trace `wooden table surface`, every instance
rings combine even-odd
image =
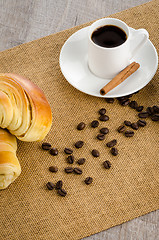
[[[148,0],[82,0],[11,0],[0,0],[0,51],[2,51],[13,47],[39,38],[77,25],[94,20],[98,18],[104,17],[117,12],[148,2]],[[85,238],[85,240],[159,240],[159,211],[155,211],[143,216],[107,230],[89,237]]]

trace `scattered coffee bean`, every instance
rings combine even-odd
[[[67,162],[71,164],[73,164],[74,160],[74,156],[72,155],[71,155],[67,157]]]
[[[57,166],[50,166],[49,169],[50,172],[57,172],[58,170]]]
[[[106,102],[109,103],[114,103],[114,98],[105,98]]]
[[[87,185],[91,184],[93,182],[93,178],[91,177],[87,177],[84,181]]]
[[[144,107],[143,106],[139,106],[135,109],[139,112],[141,112],[142,111]]]
[[[126,121],[125,119],[124,124],[127,126],[131,126],[132,123],[130,121]]]
[[[104,115],[106,113],[106,109],[104,108],[103,108],[99,110],[99,114],[102,115]]]
[[[126,129],[127,128],[123,125],[119,126],[117,130],[118,130],[119,133],[121,133],[125,131]]]
[[[78,141],[75,143],[75,147],[78,148],[82,148],[82,147],[84,144],[84,142],[82,141]]]
[[[58,155],[58,151],[57,148],[51,148],[50,150],[50,154],[54,156]]]
[[[58,191],[57,191],[60,196],[65,197],[67,194],[66,190],[65,190],[61,188],[62,189],[58,189]]]
[[[130,107],[134,109],[135,109],[139,106],[138,105],[136,101],[131,101],[129,104]]]
[[[82,174],[82,169],[76,167],[76,168],[73,169],[74,173],[79,174],[77,175]]]
[[[120,102],[127,100],[128,100],[127,96],[122,96],[124,97],[119,97],[116,99]]]
[[[104,140],[105,139],[105,135],[103,134],[98,134],[97,137],[98,140]]]
[[[83,122],[79,123],[77,126],[77,130],[83,130],[85,128],[86,124]]]
[[[55,187],[55,186],[52,182],[48,182],[46,185],[49,190],[53,190]]]
[[[145,124],[147,124],[145,120],[138,120],[138,122],[137,122],[140,127],[143,127],[147,125]]]
[[[154,114],[154,112],[153,107],[147,107],[146,111],[147,111],[150,116]]]
[[[154,113],[159,113],[159,106],[154,105],[153,108]]]
[[[103,162],[103,166],[107,169],[110,169],[111,165],[110,161],[107,160]]]
[[[151,116],[152,121],[159,121],[159,114],[153,114],[155,115]]]
[[[134,131],[128,130],[126,131],[125,132],[125,136],[128,137],[133,137],[134,135]]]
[[[131,126],[132,129],[137,130],[139,128],[138,123],[132,123]]]
[[[99,118],[100,121],[108,121],[109,120],[109,116],[105,115],[101,115]]]
[[[117,154],[118,156],[118,149],[113,147],[111,150],[112,155],[116,156]]]
[[[42,149],[45,150],[50,150],[51,148],[51,144],[46,142],[44,143],[42,143]]]
[[[81,158],[76,162],[80,165],[83,165],[85,163],[86,159],[85,158]]]
[[[95,120],[91,122],[91,127],[95,128],[99,126],[99,122],[96,120]]]
[[[130,100],[128,99],[124,99],[126,100],[120,101],[121,106],[122,105],[123,106],[127,106],[129,104]]]
[[[65,148],[64,151],[66,154],[72,154],[73,152],[73,150],[69,148]]]
[[[116,145],[117,144],[117,140],[115,139],[113,139],[113,140],[107,143],[106,146],[110,148]]]
[[[139,118],[147,118],[149,115],[147,111],[143,112],[141,112],[138,114]]]
[[[63,185],[63,184],[62,180],[59,180],[56,184],[56,189],[61,189]]]
[[[100,128],[100,133],[105,134],[109,133],[109,129],[107,128],[102,128],[101,130]]]
[[[92,155],[95,157],[99,157],[100,154],[98,150],[94,149],[92,151]]]
[[[125,97],[130,98],[134,95],[132,94],[128,94],[130,95],[126,95]]]
[[[72,167],[66,167],[65,170],[66,173],[72,173],[74,171]]]

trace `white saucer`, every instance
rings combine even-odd
[[[139,90],[145,86],[150,82],[154,75],[157,69],[158,63],[158,57],[157,52],[154,46],[150,40],[147,41],[143,47],[142,47],[131,61],[135,61],[140,64],[140,68],[132,75],[122,83],[105,95],[103,96],[99,94],[100,89],[108,83],[111,79],[106,79],[100,78],[94,75],[89,69],[87,63],[87,36],[89,27],[85,27],[71,35],[62,47],[60,55],[60,67],[63,74],[66,79],[72,86],[81,91],[87,94],[99,97],[110,98],[124,96],[135,92]],[[134,28],[130,28],[131,31],[134,31]]]

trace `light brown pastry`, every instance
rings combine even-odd
[[[21,168],[18,160],[16,156],[17,145],[16,138],[16,137],[11,134],[5,129],[0,129],[0,189],[4,189],[5,188],[11,183],[19,176],[21,172]]]
[[[52,121],[52,115],[50,106],[43,92],[32,82],[24,77],[20,76],[16,74],[8,73],[0,74],[0,128],[6,128],[14,135],[19,139],[23,141],[38,141],[43,140],[49,131],[51,127]]]

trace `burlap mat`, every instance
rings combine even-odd
[[[90,96],[80,92],[71,86],[64,78],[59,67],[59,56],[60,50],[66,39],[73,33],[79,29],[90,24],[89,23],[22,45],[0,53],[0,72],[14,72],[28,77],[44,91],[51,105],[53,116],[53,124],[50,132],[45,140],[59,149],[59,154],[55,157],[41,150],[41,143],[26,143],[18,142],[18,157],[22,168],[22,172],[19,178],[5,190],[0,191],[0,222],[0,238],[5,240],[12,239],[61,239],[79,239],[106,229],[155,210],[159,208],[159,175],[158,148],[157,142],[158,138],[158,124],[148,119],[147,126],[136,131],[133,138],[127,139],[124,135],[117,132],[117,128],[124,120],[137,121],[137,112],[128,106],[123,108],[116,100],[113,105],[106,103],[104,99]],[[150,39],[158,50],[159,48],[158,35],[159,37],[158,21],[159,1],[152,2],[112,15],[124,21],[130,26],[136,28],[146,28],[150,35]],[[158,71],[152,81],[142,90],[131,98],[146,107],[157,104],[158,80]],[[63,152],[65,147],[73,147],[76,160],[80,157],[86,157],[86,163],[82,167],[83,175],[65,174],[64,169],[67,165],[66,156]],[[49,181],[55,182],[61,179],[64,181],[64,187],[69,194],[64,198],[58,196],[55,191],[46,190],[45,184]],[[91,121],[98,118],[98,110],[105,106],[110,119],[107,123],[100,122],[98,129],[93,129],[89,126]],[[118,140],[117,147],[120,153],[116,157],[111,155],[105,144],[114,138]],[[101,142],[95,138],[101,127],[108,127],[110,131],[105,140]],[[76,125],[83,120],[88,125],[84,131],[76,131]],[[82,140],[86,143],[81,150],[74,149],[74,143],[78,140]],[[103,169],[102,164],[104,160],[110,160],[113,167],[109,170]],[[92,158],[91,151],[94,147],[101,152],[100,158]],[[56,164],[60,170],[55,174],[48,171],[48,167]],[[94,182],[88,186],[83,182],[87,176],[93,176]]]

